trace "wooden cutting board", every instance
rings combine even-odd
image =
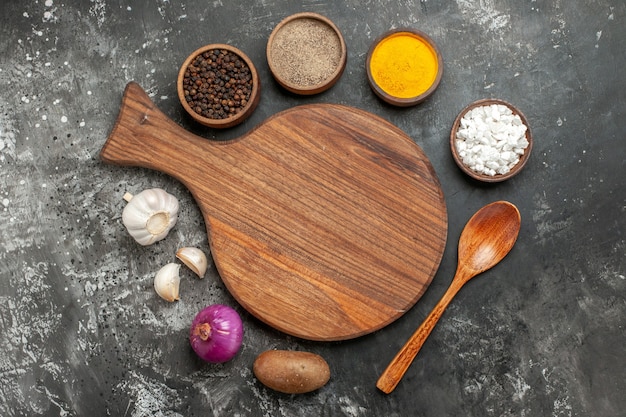
[[[285,333],[305,339],[327,341],[354,338],[381,328],[403,315],[424,293],[439,266],[447,236],[447,215],[442,191],[432,166],[420,148],[400,129],[379,117],[352,107],[330,104],[314,104],[295,107],[273,116],[242,137],[228,142],[211,141],[188,132],[165,116],[136,83],[130,83],[125,90],[119,117],[101,152],[101,158],[108,163],[159,170],[181,181],[192,193],[205,219],[211,252],[218,271],[229,291],[244,308],[263,322]]]

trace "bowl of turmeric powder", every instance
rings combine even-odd
[[[443,59],[434,41],[426,34],[418,30],[410,28],[400,28],[386,32],[375,40],[369,50],[366,61],[367,76],[370,86],[376,95],[384,101],[395,106],[406,107],[421,103],[434,93],[440,82],[443,74]]]

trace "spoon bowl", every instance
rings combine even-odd
[[[491,268],[501,261],[512,248],[518,236],[521,224],[521,217],[516,206],[508,202],[498,201],[485,206],[473,215],[464,228],[459,239],[458,254],[458,268],[468,273],[467,280]]]
[[[459,239],[458,254],[458,262],[455,275],[449,287],[429,315],[392,360],[377,382],[377,387],[382,391],[388,394],[393,391],[409,367],[429,335],[447,307],[461,287],[472,278],[496,265],[507,255],[514,245],[517,239],[521,225],[521,216],[516,206],[506,201],[497,201],[483,207],[472,216],[464,228]]]

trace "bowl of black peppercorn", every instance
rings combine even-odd
[[[257,106],[260,98],[260,82],[258,74],[251,60],[239,49],[226,44],[210,44],[198,49],[188,56],[180,68],[177,81],[177,90],[180,102],[185,110],[194,120],[203,125],[213,128],[226,128],[234,126],[244,121],[254,110]]]

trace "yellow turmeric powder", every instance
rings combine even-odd
[[[370,60],[370,70],[373,80],[385,93],[398,98],[411,98],[416,97],[424,93],[432,86],[436,79],[438,71],[438,61],[436,52],[431,45],[414,33],[408,32],[396,32],[379,42],[372,52]]]

